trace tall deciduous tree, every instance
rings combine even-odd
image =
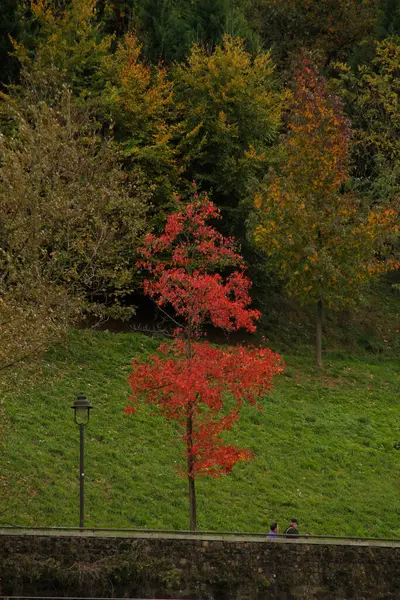
[[[282,106],[284,95],[277,89],[274,74],[274,66],[268,53],[258,53],[253,57],[245,48],[243,41],[225,35],[222,43],[211,54],[198,45],[194,46],[186,64],[179,65],[174,72],[177,127],[176,138],[184,177],[189,181],[196,180],[203,189],[212,190],[213,200],[222,211],[224,232],[235,236],[241,243],[245,243],[243,223],[247,216],[248,210],[244,203],[254,192],[259,180],[274,158],[271,150],[280,126]]]
[[[349,181],[349,156],[350,128],[337,98],[332,95],[312,64],[305,57],[296,79],[293,100],[289,116],[288,133],[283,143],[285,158],[279,173],[274,173],[264,194],[256,196],[255,203],[259,221],[254,234],[255,241],[267,252],[270,267],[278,270],[290,295],[297,297],[304,304],[315,304],[317,308],[317,364],[322,365],[321,347],[323,306],[338,308],[356,301],[364,282],[398,265],[398,261],[389,257],[389,250],[385,245],[389,238],[398,231],[398,215],[395,209],[383,207],[365,211],[361,202],[346,187]]]
[[[174,108],[173,85],[169,80],[167,70],[161,66],[152,67],[145,63],[142,53],[142,46],[133,34],[127,34],[118,44],[115,54],[107,56],[104,60],[102,66],[107,82],[103,97],[105,115],[113,121],[116,134],[121,143],[126,166],[132,171],[141,174],[143,184],[152,195],[152,200],[156,208],[156,212],[160,212],[160,208],[171,200],[180,172],[179,166],[176,162],[176,153],[171,142],[173,131],[170,125],[171,115]]]
[[[42,100],[55,98],[66,84],[73,92],[74,96],[87,104],[95,102],[98,95],[105,85],[101,67],[102,61],[109,53],[113,42],[113,36],[104,34],[97,17],[97,0],[75,0],[59,3],[55,0],[31,0],[31,22],[36,28],[34,49],[30,49],[16,41],[14,45],[14,54],[26,69],[25,77],[30,73],[38,95]]]
[[[135,173],[137,185],[151,194],[156,212],[170,200],[179,172],[173,148],[170,142],[171,132],[168,121],[173,105],[172,84],[168,79],[166,69],[160,66],[151,67],[142,56],[142,47],[134,33],[126,34],[116,43],[115,36],[106,32],[101,20],[101,4],[94,0],[72,0],[59,6],[55,0],[32,0],[33,19],[38,31],[36,44],[33,50],[29,50],[22,44],[14,43],[16,55],[24,67],[24,87],[29,84],[30,89],[35,91],[38,101],[50,103],[57,102],[61,90],[65,87],[72,91],[72,102],[83,111],[90,111],[91,116],[101,124],[101,135],[112,136],[120,143],[126,169]]]
[[[192,203],[179,205],[176,212],[169,216],[163,234],[159,236],[149,234],[145,239],[141,267],[146,268],[152,276],[145,284],[145,290],[163,310],[173,309],[178,330],[176,342],[159,347],[160,354],[151,356],[147,365],[134,361],[130,380],[133,396],[125,412],[132,413],[136,404],[142,400],[158,408],[165,417],[178,423],[180,436],[185,445],[187,462],[185,472],[188,479],[190,515],[190,529],[196,530],[196,502],[195,479],[198,474],[217,476],[229,473],[237,461],[248,459],[249,453],[226,443],[220,435],[239,420],[240,407],[245,400],[255,405],[270,387],[272,376],[282,370],[279,356],[266,349],[238,347],[230,349],[214,348],[208,344],[196,341],[201,328],[208,322],[229,331],[241,328],[254,332],[258,311],[249,308],[250,300],[248,293],[250,283],[243,271],[243,261],[236,251],[232,240],[224,238],[207,221],[218,217],[218,212],[206,196],[197,197],[197,192]],[[229,266],[238,268],[225,277],[217,272]]]
[[[135,250],[142,231],[146,209],[146,196],[136,189],[135,183],[121,168],[113,145],[99,137],[98,131],[89,116],[77,111],[71,101],[71,94],[66,90],[59,102],[51,107],[45,104],[25,103],[27,98],[22,99],[3,96],[2,111],[8,118],[9,134],[0,136],[0,332],[2,342],[0,349],[0,369],[44,347],[67,326],[82,306],[95,313],[107,313],[107,304],[112,314],[122,315],[125,311],[119,311],[117,300],[135,288]]]

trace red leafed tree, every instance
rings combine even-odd
[[[162,310],[173,308],[177,328],[175,340],[171,343],[160,346],[159,353],[149,357],[145,364],[134,360],[129,382],[133,393],[125,412],[132,413],[141,401],[158,408],[165,417],[178,423],[181,438],[185,445],[186,473],[188,480],[191,531],[196,529],[196,505],[195,478],[199,475],[219,476],[229,473],[238,461],[250,459],[251,453],[226,443],[220,435],[239,420],[241,406],[245,401],[261,409],[259,402],[264,393],[271,388],[272,376],[282,371],[280,356],[268,349],[238,346],[231,348],[218,348],[197,340],[202,326],[209,323],[229,331],[241,328],[253,332],[260,312],[249,307],[251,301],[249,296],[250,280],[245,276],[243,260],[236,250],[234,241],[223,237],[206,221],[219,218],[219,212],[206,195],[195,192],[193,201],[185,204],[178,201],[177,210],[168,217],[164,231],[160,236],[149,234],[145,239],[140,266],[148,270],[151,277],[144,282],[145,293],[151,296]],[[219,273],[227,267],[237,268],[225,277]]]

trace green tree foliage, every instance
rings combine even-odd
[[[20,0],[13,3],[6,0],[0,6],[0,28],[14,37],[12,61],[22,64],[21,77],[0,114],[3,148],[10,153],[34,124],[41,123],[28,134],[39,149],[43,141],[36,130],[43,129],[55,148],[60,147],[83,181],[95,164],[103,173],[113,199],[106,209],[102,199],[94,208],[85,182],[75,196],[95,211],[88,216],[85,208],[73,226],[79,234],[66,252],[57,250],[57,258],[36,269],[48,290],[69,295],[72,285],[78,298],[111,305],[137,286],[131,270],[139,231],[163,224],[175,192],[186,195],[193,179],[208,192],[223,214],[222,231],[239,239],[259,296],[276,283],[276,269],[265,275],[264,241],[257,249],[244,235],[255,194],[274,182],[307,207],[315,180],[321,180],[321,212],[313,213],[316,220],[326,219],[326,229],[332,230],[338,218],[324,208],[340,200],[357,206],[356,216],[349,210],[344,232],[372,207],[395,212],[399,190],[398,99],[399,41],[385,36],[395,34],[399,0],[174,0]],[[297,168],[288,141],[294,137],[293,123],[289,120],[289,135],[278,145],[282,109],[289,95],[282,89],[282,81],[290,78],[292,58],[306,45],[331,74],[334,60],[348,60],[336,85],[344,98],[354,133],[352,151],[355,167],[351,172],[346,158],[345,176],[328,194],[322,170],[336,172],[321,137],[313,136],[305,127],[296,151],[301,168]],[[108,247],[97,258],[92,281],[79,279],[86,269],[70,265],[85,265],[94,247],[93,216],[98,209],[107,231]],[[317,110],[309,109],[328,139],[336,116],[324,107],[324,93]],[[40,159],[38,166],[56,189],[63,187],[56,180],[59,159],[44,147],[43,152],[55,173],[49,171]],[[321,160],[318,170],[305,147],[311,151],[317,138]],[[0,82],[14,77],[12,63],[5,61]],[[29,199],[47,197],[36,179]],[[271,172],[283,152],[289,157],[288,167]],[[55,243],[64,248],[61,238],[47,243],[47,261]],[[368,56],[369,63],[356,69],[352,63]],[[375,37],[384,38],[374,46],[369,42],[378,21]],[[62,220],[53,222],[53,229],[69,227]],[[101,178],[92,177],[93,198]],[[359,205],[349,192],[350,186],[362,200]],[[278,248],[283,264],[287,244]],[[83,254],[78,258],[77,241],[79,236]],[[19,171],[26,178],[38,170]],[[272,54],[255,48],[272,46]],[[304,295],[310,297],[308,283],[304,281]],[[271,194],[261,194],[262,204]],[[73,194],[69,183],[64,194]],[[132,224],[132,238],[125,232]],[[151,206],[144,217],[144,204]],[[50,223],[50,216],[43,215],[44,222]],[[347,158],[347,141],[342,149]],[[306,180],[310,191],[303,191]]]
[[[168,78],[166,69],[162,67],[151,67],[145,63],[141,54],[142,48],[134,34],[128,34],[119,43],[115,53],[104,58],[102,67],[107,83],[103,96],[104,115],[114,123],[114,129],[123,151],[126,166],[132,171],[140,175],[144,186],[151,192],[153,202],[157,211],[172,198],[173,192],[179,176],[179,169],[175,159],[175,151],[171,143],[172,134],[171,121],[174,108],[173,99],[173,84]]]
[[[58,104],[51,107],[43,103],[27,103],[27,99],[3,97],[3,111],[13,123],[12,133],[0,138],[1,165],[0,170],[0,328],[2,343],[0,353],[0,369],[44,345],[68,325],[83,307],[100,316],[108,314],[122,316],[133,309],[118,309],[118,300],[135,289],[135,248],[144,223],[146,197],[136,188],[134,180],[120,168],[117,153],[110,142],[101,139],[89,116],[78,112],[71,101],[71,92],[64,91]]]
[[[18,71],[18,63],[12,55],[12,43],[10,37],[16,38],[19,37],[21,28],[21,18],[17,0],[3,0],[0,4],[0,82],[3,84],[8,84],[16,78]]]
[[[119,43],[116,53],[105,58],[103,69],[108,82],[104,96],[108,115],[116,124],[117,135],[122,142],[127,164],[131,170],[139,168],[152,191],[154,203],[162,217],[175,189],[186,189],[193,179],[212,193],[215,203],[230,211],[229,233],[237,233],[244,239],[243,219],[247,212],[238,209],[240,203],[251,196],[258,176],[264,172],[271,159],[271,147],[279,129],[281,110],[284,95],[277,88],[273,73],[273,66],[268,53],[259,53],[253,58],[245,49],[242,41],[226,36],[222,44],[211,54],[198,45],[194,45],[187,63],[178,65],[170,73],[163,67],[145,65],[137,38],[130,33]]]
[[[134,25],[139,37],[143,43],[145,56],[155,62],[162,60],[167,62],[176,61],[182,61],[189,53],[193,43],[198,43],[211,51],[222,41],[222,36],[226,33],[247,38],[254,46],[256,42],[254,34],[247,23],[239,0],[121,0],[114,4],[114,21],[118,22],[118,17],[129,15],[129,21]]]
[[[71,101],[84,112],[89,110],[92,117],[100,123],[103,135],[113,135],[121,145],[125,167],[135,174],[136,183],[152,195],[152,200],[157,208],[171,197],[177,171],[171,147],[168,143],[169,135],[166,122],[171,105],[171,85],[168,81],[165,69],[146,65],[141,56],[141,46],[133,34],[127,34],[116,44],[113,35],[105,33],[96,0],[75,0],[59,5],[53,1],[32,0],[32,9],[38,32],[37,44],[31,52],[22,44],[15,43],[15,53],[24,68],[24,84],[18,91],[23,96],[25,87],[29,85],[29,93],[35,93],[37,102],[58,103],[61,91],[66,87],[72,91]]]
[[[177,128],[176,139],[184,177],[187,181],[196,180],[203,189],[211,190],[215,203],[222,208],[226,220],[228,233],[235,233],[242,242],[244,234],[243,220],[248,214],[242,203],[251,196],[260,178],[273,159],[271,149],[279,129],[284,95],[277,89],[274,76],[274,68],[269,53],[259,53],[254,57],[246,51],[242,41],[226,36],[222,42],[211,55],[198,45],[194,46],[186,64],[178,65],[174,72]]]
[[[377,42],[375,56],[369,64],[361,66],[355,71],[345,65],[341,65],[341,76],[339,90],[345,101],[352,123],[354,135],[353,151],[355,166],[355,176],[364,193],[371,196],[373,202],[388,203],[393,202],[400,193],[400,109],[399,105],[400,83],[400,38],[394,37]]]
[[[344,116],[340,105],[308,59],[304,58],[297,76],[288,124],[288,133],[282,143],[285,157],[279,172],[272,173],[266,193],[256,197],[259,223],[255,230],[255,240],[267,252],[269,268],[275,268],[283,279],[288,293],[296,297],[304,304],[317,305],[317,363],[321,367],[322,306],[338,309],[358,300],[363,284],[383,272],[399,266],[399,262],[390,258],[385,243],[399,231],[399,213],[392,208],[377,208],[372,211],[363,209],[361,202],[346,187],[350,179],[348,162],[350,133],[349,123]]]
[[[377,35],[378,39],[383,39],[389,36],[398,35],[400,34],[400,4],[399,0],[383,0],[380,6],[379,15],[379,20],[377,30]]]
[[[36,90],[37,96],[42,100],[51,101],[56,98],[64,85],[71,89],[75,97],[80,98],[87,104],[93,101],[104,87],[101,65],[104,58],[111,50],[113,36],[104,34],[97,17],[96,0],[70,0],[67,5],[50,0],[31,0],[31,24],[36,27],[36,32],[34,48],[30,49],[18,42],[14,42],[14,53],[25,69],[24,76],[25,80],[29,77]]]
[[[274,57],[280,65],[287,64],[297,55],[299,50],[303,48],[311,49],[326,63],[348,57],[359,43],[373,34],[377,19],[378,9],[382,0],[289,0],[255,0],[249,3],[248,14],[249,21],[260,35],[267,47],[272,45],[274,50]]]

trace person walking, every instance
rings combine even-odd
[[[297,519],[293,518],[290,520],[290,524],[288,528],[284,532],[287,538],[295,538],[299,537],[298,524],[298,523]]]
[[[270,530],[266,537],[268,538],[266,539],[271,539],[278,538],[278,526],[277,522],[273,522],[270,526]]]

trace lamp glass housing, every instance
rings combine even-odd
[[[84,395],[80,393],[77,397],[72,407],[74,411],[74,421],[79,425],[86,425],[89,421],[90,415],[90,411],[93,407],[92,406]]]

